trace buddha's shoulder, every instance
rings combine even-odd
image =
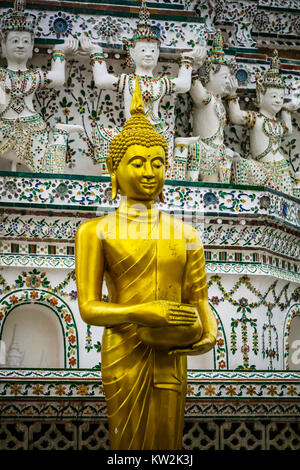
[[[178,229],[184,234],[184,238],[188,241],[192,241],[200,239],[198,231],[189,223],[185,222],[180,218],[169,214],[164,212],[161,212],[162,217],[162,222],[174,227],[174,229]]]
[[[77,230],[77,237],[80,233],[81,235],[92,236],[94,233],[95,235],[104,229],[108,222],[114,217],[113,213],[100,217],[93,218],[84,222],[80,224]]]

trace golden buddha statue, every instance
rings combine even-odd
[[[80,225],[76,238],[76,274],[80,315],[86,323],[105,327],[102,342],[102,376],[107,405],[111,449],[148,449],[181,449],[187,378],[187,354],[202,354],[214,347],[217,333],[216,321],[208,302],[204,255],[202,243],[196,230],[191,226],[157,209],[156,200],[158,196],[163,200],[162,192],[168,160],[168,150],[166,140],[154,128],[145,116],[141,93],[137,83],[131,106],[131,117],[111,143],[107,164],[111,177],[113,199],[120,191],[121,201],[118,210],[103,217],[90,220]],[[102,286],[104,278],[109,292],[109,302],[102,301]]]

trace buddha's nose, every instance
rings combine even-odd
[[[153,178],[154,176],[154,174],[152,166],[150,162],[148,163],[149,162],[145,163],[144,168],[144,176],[149,179]]]

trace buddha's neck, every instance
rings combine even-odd
[[[156,214],[158,211],[157,206],[155,200],[149,201],[143,201],[131,199],[126,197],[122,196],[118,210],[119,213],[129,216],[137,217],[144,216],[148,217],[152,214]]]

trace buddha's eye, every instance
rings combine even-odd
[[[161,168],[163,165],[163,163],[159,160],[155,160],[152,164],[154,168]]]
[[[133,160],[135,161],[131,162],[132,166],[136,168],[140,168],[144,165],[143,164],[141,160]]]

